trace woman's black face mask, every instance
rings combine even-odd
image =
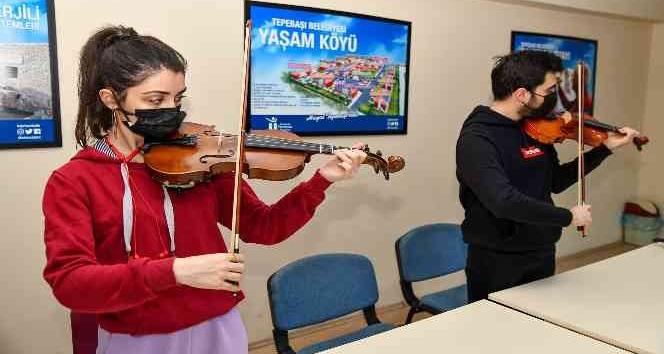
[[[186,116],[186,112],[182,111],[180,105],[170,108],[148,109],[137,109],[132,113],[128,112],[121,108],[119,109],[126,115],[136,116],[137,120],[133,123],[125,120],[122,122],[133,132],[144,137],[146,140],[155,141],[166,139],[173,135],[178,129]]]

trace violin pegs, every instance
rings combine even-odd
[[[381,150],[377,150],[376,153],[377,156],[382,157],[383,155],[382,151]]]

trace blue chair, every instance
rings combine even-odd
[[[447,275],[464,269],[466,264],[467,246],[463,240],[459,225],[438,223],[418,227],[401,236],[395,243],[396,254],[400,278],[400,283],[403,295],[410,308],[405,324],[410,323],[415,313],[425,311],[432,314],[438,314],[467,304],[467,292],[465,284],[451,289],[425,295],[419,298],[415,295],[412,283],[427,280]]]
[[[374,270],[370,260],[364,256],[349,254],[323,254],[309,257],[292,262],[271,275],[267,282],[269,301],[274,330],[273,334],[277,352],[281,354],[291,354],[296,353],[289,344],[288,331],[334,319],[362,309],[367,325],[363,329],[300,349],[297,354],[307,354],[319,352],[395,328],[393,325],[381,323],[377,317],[374,304],[378,301],[378,290]]]

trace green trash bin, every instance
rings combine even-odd
[[[625,204],[625,209],[622,216],[623,236],[624,242],[642,246],[653,242],[653,239],[657,237],[660,233],[664,224],[657,206],[650,202],[635,203],[629,202]]]

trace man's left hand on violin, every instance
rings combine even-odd
[[[331,182],[335,182],[346,179],[350,179],[356,175],[360,165],[365,161],[367,154],[362,150],[365,144],[357,143],[350,149],[337,150],[334,154],[335,156],[324,164],[319,171],[324,178]]]
[[[640,136],[639,132],[631,128],[627,127],[623,127],[619,129],[620,133],[612,132],[608,132],[608,137],[603,143],[608,149],[614,150],[617,148],[631,143],[634,138]]]

